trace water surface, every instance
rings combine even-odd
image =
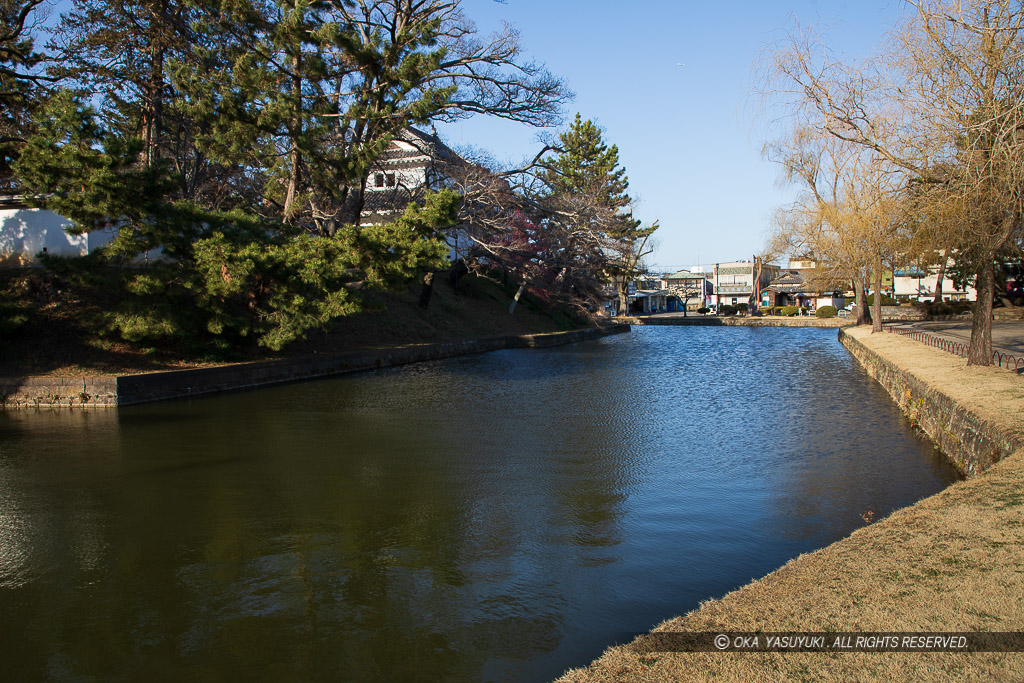
[[[0,673],[6,679],[144,679],[545,680],[590,661],[611,644],[770,572],[798,554],[828,544],[860,526],[868,509],[881,516],[941,489],[956,477],[838,343],[834,330],[643,326],[626,335],[552,349],[500,351],[346,377],[202,399],[102,411],[0,412]]]

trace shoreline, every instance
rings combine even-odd
[[[840,331],[840,338],[865,370],[893,394],[907,398],[899,405],[924,430],[938,434],[942,449],[952,461],[974,452],[973,467],[963,467],[968,478],[818,550],[798,556],[779,569],[679,617],[667,620],[629,644],[612,647],[587,667],[567,671],[560,682],[724,680],[869,680],[1018,678],[1024,667],[1024,652],[669,652],[655,644],[664,633],[704,634],[727,633],[956,633],[1024,631],[1024,466],[1024,378],[997,368],[967,367],[965,360],[895,334],[871,334],[868,327]]]
[[[647,315],[649,316],[622,316],[614,318],[631,325],[697,326],[762,327],[799,327],[838,328],[855,325],[855,321],[848,318],[818,318],[811,316],[702,316],[698,314],[684,316],[677,313]]]
[[[165,400],[188,398],[263,387],[277,384],[322,378],[413,363],[510,348],[539,348],[579,342],[631,331],[629,325],[613,324],[562,332],[499,336],[476,339],[408,345],[350,352],[309,355],[292,358],[146,373],[81,377],[39,376],[0,378],[0,409],[109,408]]]
[[[924,361],[915,358],[916,366],[907,367],[891,354],[878,353],[863,341],[867,330],[855,332],[839,330],[839,340],[866,372],[883,387],[905,415],[930,438],[936,448],[966,477],[980,474],[1013,452],[1024,450],[1024,425],[1004,424],[999,415],[978,408],[989,396],[969,391],[972,380],[969,373],[1007,372],[998,368],[967,368],[965,360],[946,351]],[[958,392],[926,377],[936,369],[958,384]],[[888,341],[897,335],[884,333],[875,342]],[[892,345],[887,343],[882,350],[891,350]]]

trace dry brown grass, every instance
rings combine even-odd
[[[1024,451],[1018,451],[983,473],[857,531],[849,537],[820,550],[800,556],[769,575],[685,615],[660,624],[655,631],[719,632],[744,631],[956,632],[961,631],[1024,631]],[[645,653],[627,645],[610,649],[589,667],[568,672],[561,680],[565,682],[719,680],[751,681],[1024,680],[1024,653]],[[996,423],[1024,434],[1024,379],[1005,370],[966,367],[965,361],[897,335],[870,335],[862,327],[852,332],[869,347]]]

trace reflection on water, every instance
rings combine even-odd
[[[343,378],[198,400],[141,406],[117,411],[0,414],[0,670],[5,679],[72,678],[204,678],[410,680],[544,680],[589,661],[623,633],[642,631],[854,530],[868,508],[881,515],[940,489],[955,477],[835,341],[835,331],[651,327],[595,342],[544,350],[507,350]]]

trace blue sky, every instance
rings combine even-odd
[[[760,158],[766,126],[756,118],[757,103],[750,100],[755,60],[765,47],[783,38],[794,21],[827,29],[829,40],[840,54],[858,58],[872,53],[906,9],[902,0],[817,0],[686,2],[655,0],[570,2],[563,0],[464,0],[464,11],[484,34],[495,30],[504,20],[519,29],[528,54],[568,81],[577,96],[568,106],[568,118],[577,111],[603,126],[607,142],[617,145],[630,181],[631,194],[640,198],[638,216],[646,222],[660,220],[659,246],[649,263],[661,270],[749,258],[763,246],[775,208],[791,198],[792,190],[778,186],[778,168]],[[477,117],[437,129],[450,142],[489,149],[500,160],[518,161],[539,149],[536,128]]]

